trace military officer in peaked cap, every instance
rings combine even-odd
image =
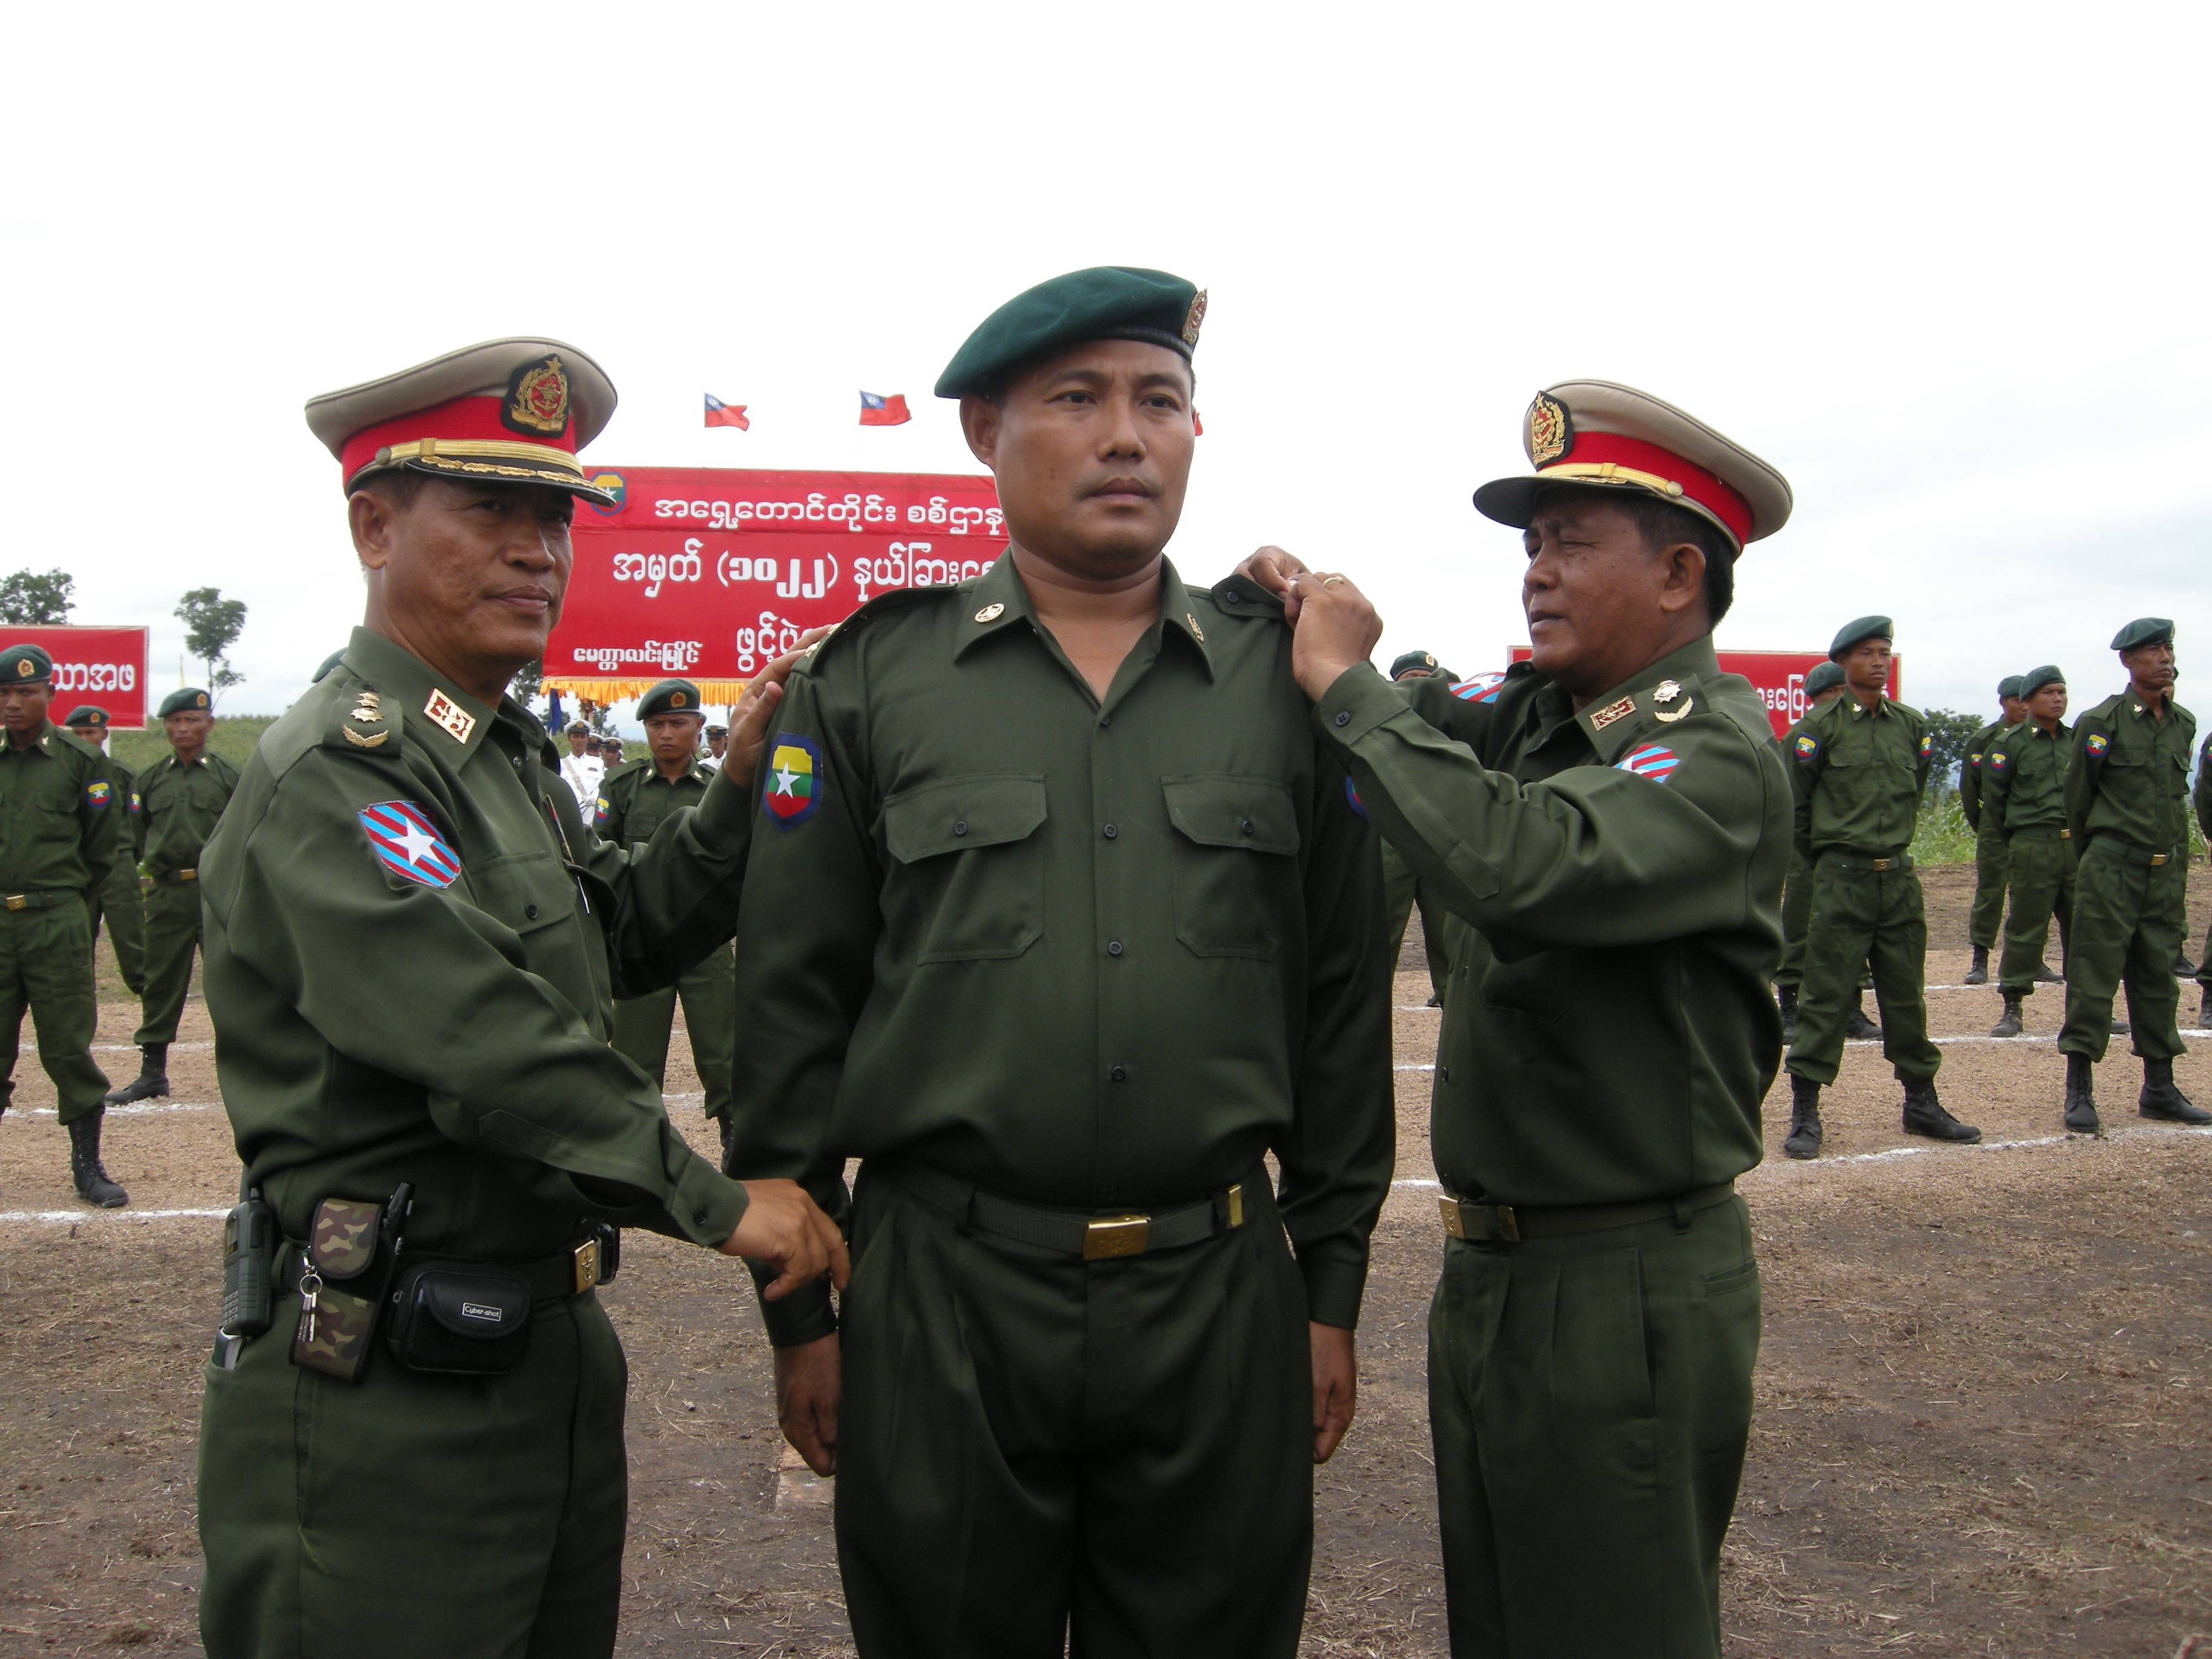
[[[607,1044],[612,994],[666,982],[728,934],[750,827],[744,791],[784,660],[750,702],[732,779],[669,818],[641,853],[604,844],[585,828],[543,728],[504,689],[557,622],[570,570],[573,501],[600,499],[574,456],[613,410],[614,388],[589,357],[555,341],[510,338],[312,401],[308,423],[339,460],[368,609],[337,665],[265,732],[201,861],[207,999],[219,1033],[217,1066],[251,1199],[274,1211],[274,1322],[225,1328],[205,1373],[199,1475],[202,1638],[211,1655],[608,1655],[615,1644],[626,1503],[623,1356],[593,1288],[611,1274],[617,1227],[636,1224],[775,1267],[776,1295],[842,1267],[842,1248],[827,1218],[790,1183],[728,1181],[672,1127],[653,1082]]]
[[[0,1112],[12,1096],[21,1021],[27,1009],[33,1021],[40,1063],[57,1090],[58,1121],[70,1134],[71,1180],[80,1197],[102,1208],[122,1206],[128,1196],[104,1171],[100,1152],[106,1079],[90,1056],[98,1014],[87,902],[103,888],[127,838],[118,826],[125,813],[103,755],[51,724],[52,660],[36,644],[0,646],[0,1038],[4,1038],[4,1066],[0,1066]]]
[[[2172,1061],[2184,1052],[2177,1018],[2179,990],[2172,967],[2185,936],[2189,769],[2195,742],[2197,719],[2175,700],[2174,623],[2165,618],[2141,618],[2122,628],[2111,643],[2129,674],[2127,688],[2088,709],[2073,728],[2073,760],[2065,778],[2066,821],[2078,852],[2072,949],[2067,972],[2066,1012],[2058,1044],[2067,1066],[2063,1116],[2067,1128],[2090,1133],[2100,1127],[2091,1071],[2108,1046],[2114,994],[2124,983],[2134,1051],[2144,1062],[2137,1108],[2142,1116],[2192,1124],[2212,1122],[2212,1115],[2191,1103],[2173,1081]]]
[[[106,1097],[111,1106],[167,1095],[166,1054],[175,1036],[189,986],[193,957],[202,940],[198,866],[204,847],[238,783],[239,773],[231,763],[206,747],[213,726],[212,698],[204,689],[186,687],[168,694],[157,710],[173,752],[151,765],[137,784],[131,805],[137,827],[138,856],[148,882],[143,897],[147,927],[147,969],[142,1023],[134,1039],[143,1055],[140,1076]]]
[[[1976,889],[1968,921],[1972,960],[1962,983],[1977,986],[1987,983],[1990,952],[1998,943],[2008,878],[2002,823],[1982,813],[1984,770],[1990,750],[1997,739],[2027,719],[2021,696],[2021,676],[2014,675],[2000,679],[1997,689],[2001,718],[1975,731],[1961,759],[1957,794],[1963,817],[1976,835]]]
[[[1812,865],[1812,900],[1798,1019],[1787,1063],[1792,1079],[1791,1138],[1817,1149],[1822,1136],[1819,1093],[1836,1075],[1862,971],[1872,964],[1885,1052],[1905,1091],[1901,1118],[1906,1132],[1950,1141],[1977,1142],[1981,1134],[1943,1109],[1934,1085],[1942,1054],[1926,1036],[1924,898],[1909,854],[1933,745],[1923,715],[1886,696],[1894,634],[1888,617],[1857,618],[1837,632],[1829,653],[1845,675],[1845,695],[1802,723],[1789,755],[1796,787],[1795,844]]]
[[[2073,733],[2064,722],[2069,692],[2063,672],[2057,665],[2045,665],[2018,678],[2026,720],[1999,735],[1981,757],[1981,816],[1999,827],[2008,876],[2008,915],[1998,975],[2002,1011],[1990,1034],[1997,1038],[2020,1036],[2024,1027],[2024,1004],[2040,976],[2052,921],[2057,921],[2063,961],[2070,961],[2077,858],[2066,818],[2065,787]]]
[[[1576,380],[1540,392],[1522,428],[1532,471],[1483,485],[1477,510],[1522,532],[1532,660],[1468,681],[1388,687],[1366,663],[1381,624],[1354,583],[1264,550],[1246,568],[1288,585],[1296,606],[1294,665],[1322,732],[1351,766],[1359,797],[1437,903],[1458,918],[1431,1115],[1446,1255],[1430,1314],[1429,1396],[1453,1653],[1582,1659],[1595,1654],[1718,1654],[1718,1569],[1749,1427],[1760,1299],[1747,1213],[1733,1180],[1761,1159],[1760,1104],[1779,1061],[1780,896],[1790,849],[1790,793],[1764,705],[1746,680],[1720,671],[1710,632],[1729,607],[1744,546],[1782,527],[1792,497],[1780,473],[1702,422],[1642,392],[1607,381]]]
[[[142,994],[144,981],[144,915],[137,865],[142,846],[136,774],[107,751],[111,720],[106,710],[94,705],[81,705],[70,711],[64,723],[71,735],[103,754],[116,799],[125,806],[125,817],[118,829],[114,863],[102,887],[87,894],[92,934],[96,941],[103,919],[106,922],[121,980],[134,997]]]
[[[697,805],[714,775],[697,762],[697,738],[704,719],[698,688],[689,680],[670,679],[650,688],[637,706],[649,752],[600,780],[594,800],[593,829],[604,838],[623,847],[644,846],[678,807]],[[615,1048],[663,1086],[676,1004],[681,998],[686,1032],[704,1093],[704,1110],[726,1143],[729,1130],[730,1076],[736,1024],[734,960],[728,943],[720,944],[672,985],[617,1002],[612,1037]]]
[[[1353,1330],[1394,1151],[1387,981],[1375,836],[1342,767],[1309,732],[1279,605],[1247,583],[1188,587],[1162,553],[1178,520],[1194,449],[1193,367],[1204,296],[1173,275],[1114,266],[1060,276],[1009,301],[975,331],[939,380],[975,455],[994,472],[1012,546],[984,576],[953,587],[885,593],[857,611],[793,678],[768,766],[738,945],[739,1000],[769,1035],[739,1047],[732,1171],[794,1176],[852,1224],[857,1271],[841,1308],[810,1293],[767,1309],[785,1432],[818,1471],[836,1470],[839,1563],[862,1656],[1291,1654],[1298,1645],[1311,1548],[1313,1464],[1330,1455],[1353,1413]],[[863,1159],[848,1210],[842,1171]]]

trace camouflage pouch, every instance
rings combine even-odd
[[[359,1277],[373,1266],[378,1249],[383,1206],[377,1202],[331,1197],[322,1200],[314,1215],[309,1245],[310,1263],[324,1280],[347,1281]]]
[[[291,1348],[292,1363],[347,1382],[357,1382],[364,1370],[379,1305],[348,1291],[322,1287],[308,1306],[306,1296]]]
[[[298,1282],[301,1306],[289,1354],[294,1364],[349,1383],[359,1381],[366,1364],[399,1240],[398,1235],[405,1211],[404,1196],[396,1195],[392,1204],[330,1197],[317,1207]]]

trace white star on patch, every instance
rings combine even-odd
[[[410,864],[423,865],[437,848],[436,839],[412,823],[409,823],[404,831],[397,837],[406,857]]]
[[[777,793],[787,796],[794,795],[799,775],[787,765],[779,769],[775,775]]]

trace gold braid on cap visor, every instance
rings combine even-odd
[[[1674,499],[1685,497],[1684,487],[1678,482],[1651,473],[1608,463],[1564,463],[1538,469],[1537,477],[1546,481],[1581,481],[1596,483],[1617,483],[1638,485]]]
[[[449,466],[463,471],[514,476],[531,476],[520,468],[493,464],[499,461],[519,462],[538,471],[553,470],[583,478],[583,466],[574,455],[550,446],[492,440],[442,440],[427,438],[378,449],[368,470],[414,460]]]

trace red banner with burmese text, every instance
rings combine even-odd
[[[574,569],[561,621],[548,640],[544,685],[607,703],[632,697],[671,676],[694,680],[709,707],[733,703],[744,681],[812,627],[836,623],[867,600],[891,589],[949,585],[981,574],[1004,552],[1007,541],[994,484],[988,477],[732,470],[600,467],[592,477],[619,497],[612,510],[580,503],[573,526]]]
[[[143,729],[147,721],[149,633],[148,628],[59,625],[0,625],[0,650],[18,644],[35,644],[48,653],[53,663],[50,719],[60,726],[73,709],[86,705],[98,706],[107,714],[111,729]]]
[[[1803,680],[1814,666],[1828,659],[1824,652],[1718,651],[1717,655],[1722,672],[1739,675],[1749,681],[1765,705],[1776,738],[1780,738],[1808,711]],[[1893,656],[1887,694],[1893,700],[1901,700],[1901,657]],[[1518,663],[1530,659],[1529,647],[1513,647],[1510,659]]]

